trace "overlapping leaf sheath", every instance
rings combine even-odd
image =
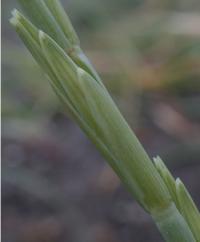
[[[184,185],[179,178],[175,180],[163,162],[160,157],[155,157],[157,158],[154,158],[155,165],[157,169],[164,181],[171,195],[176,206],[182,215],[189,226],[197,242],[199,242],[200,240],[200,214],[190,195]]]
[[[30,1],[24,0],[19,0],[22,6],[32,23],[16,10],[13,13],[13,17],[11,21],[19,35],[36,60],[47,75],[53,88],[58,96],[62,101],[68,113],[79,125],[85,132],[101,152],[112,167],[135,198],[142,206],[147,211],[151,214],[166,241],[175,242],[195,242],[194,237],[186,221],[179,211],[177,205],[180,198],[175,195],[172,176],[170,178],[171,184],[170,188],[157,167],[157,170],[149,157],[121,114],[111,98],[98,75],[80,48],[78,38],[66,14],[57,0],[34,0]],[[183,207],[181,211],[185,211]]]
[[[83,127],[87,126],[90,131],[97,140],[95,143],[100,143],[113,159],[109,162],[134,194],[137,200],[148,210],[161,209],[169,206],[171,199],[164,183],[141,145],[119,112],[103,85],[97,81],[89,74],[81,68],[77,66],[61,47],[50,37],[43,32],[32,28],[31,24],[21,15],[15,11],[16,20],[20,23],[16,25],[17,31],[26,43],[30,43],[28,47],[34,56],[39,62],[49,76],[51,80],[52,85],[56,88],[58,95],[63,97],[69,108],[76,118],[81,122]]]
[[[90,63],[88,59],[80,48],[79,41],[78,37],[72,26],[66,13],[58,0],[33,0],[29,1],[25,0],[19,0],[20,5],[31,21],[37,28],[42,30],[55,40],[58,45],[70,56],[76,64],[81,67],[88,72],[97,80],[101,83],[101,80],[98,75],[96,71]]]

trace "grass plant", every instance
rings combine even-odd
[[[153,162],[123,117],[110,96],[99,76],[80,47],[80,42],[74,29],[67,15],[58,0],[18,0],[27,18],[17,10],[12,11],[13,17],[9,20],[24,43],[47,76],[52,87],[64,106],[67,112],[70,116],[83,130],[96,146],[125,185],[130,192],[142,207],[151,215],[164,239],[170,242],[200,242],[200,214],[191,197],[180,179],[175,180],[159,157],[155,158]]]

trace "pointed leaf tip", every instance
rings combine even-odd
[[[81,69],[83,68],[77,67],[77,73],[78,77],[83,77],[81,76],[85,75],[86,71],[85,73],[85,70]]]
[[[191,231],[192,231],[194,236],[198,242],[200,241],[200,214],[191,196],[187,190],[185,186],[182,181],[178,178],[176,180],[176,187],[177,195],[181,213],[187,222],[190,227]]]
[[[20,14],[20,13],[17,9],[13,9],[11,12],[12,16],[19,16]]]
[[[179,177],[175,179],[177,180],[175,181],[176,183],[176,187],[178,188],[183,185],[183,184],[180,178]]]
[[[42,30],[39,30],[38,34],[40,43],[41,43],[42,45],[45,40],[46,38],[47,40],[46,35]]]
[[[165,167],[162,160],[159,156],[157,156],[153,158],[154,163],[158,171],[159,170],[162,171],[160,170],[164,170]]]
[[[13,9],[11,13],[12,15],[12,16],[9,21],[10,21],[10,22],[13,26],[17,26],[19,23],[20,17],[20,13],[17,9]]]

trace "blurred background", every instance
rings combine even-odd
[[[16,0],[2,0],[2,126],[2,242],[121,242],[163,241],[151,219],[138,205],[121,184],[116,176],[80,129],[64,114],[64,110],[51,89],[45,77],[8,22],[10,11],[18,6]],[[200,170],[200,0],[194,0],[148,0],[62,0],[64,5],[80,37],[82,47],[100,74],[115,101],[151,157],[159,154],[171,170],[174,176],[178,176],[182,179],[198,206],[200,206],[200,188],[199,184]]]

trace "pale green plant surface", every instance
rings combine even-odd
[[[193,234],[196,239],[196,241],[200,241],[200,232],[199,234],[200,228],[200,214],[190,195],[182,182],[179,178],[176,181],[176,186],[178,202],[180,207],[180,210],[185,219],[190,227]]]
[[[199,234],[200,228],[200,214],[190,195],[181,180],[178,178],[175,180],[163,162],[160,157],[156,157],[155,159],[154,157],[154,161],[156,168],[165,182],[166,185],[177,207],[182,215],[189,226],[196,240],[196,241],[200,241],[200,232]]]
[[[16,10],[13,13],[12,24],[23,41],[38,63],[47,75],[54,90],[65,106],[73,120],[75,120],[97,147],[141,206],[151,215],[166,241],[177,242],[185,242],[199,241],[199,213],[191,199],[180,181],[175,182],[172,176],[157,157],[154,165],[142,146],[124,119],[115,105],[95,70],[90,63],[80,47],[78,38],[68,18],[59,2],[46,0],[47,1],[36,0],[30,1],[20,0],[21,5],[31,22]],[[188,211],[192,211],[191,217]]]

